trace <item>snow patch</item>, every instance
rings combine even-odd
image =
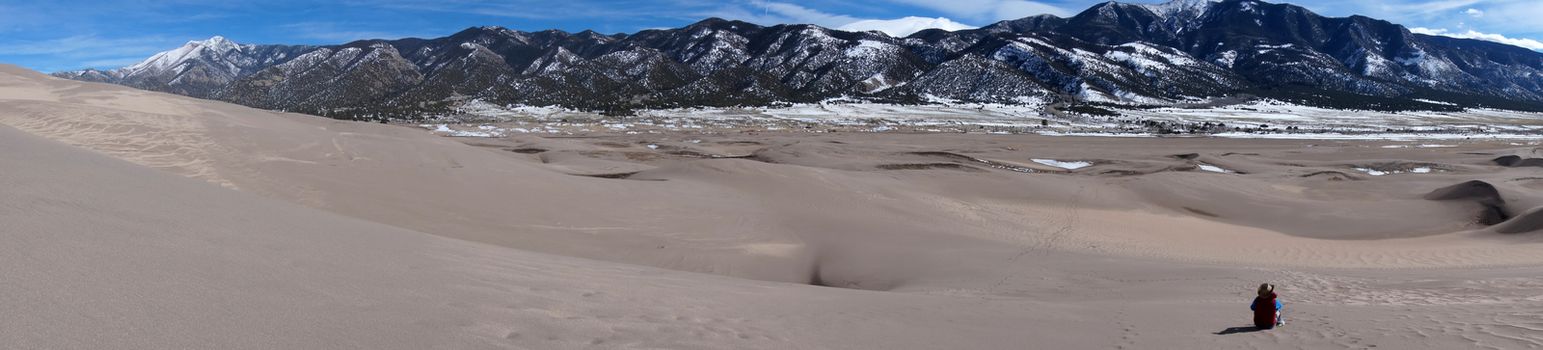
[[[1231,50],[1220,53],[1216,59],[1214,60],[1217,64],[1227,68],[1233,68],[1239,53],[1235,50]]]
[[[1357,167],[1355,170],[1365,173],[1371,176],[1382,176],[1395,174],[1412,173],[1421,174],[1430,173],[1434,171],[1432,167],[1415,167],[1408,171],[1400,170],[1385,171],[1368,168]]]
[[[1426,99],[1413,99],[1416,101],[1433,104],[1452,106],[1457,106],[1457,104],[1455,103]]]
[[[506,136],[502,129],[492,126],[484,125],[476,127],[481,131],[459,130],[450,128],[448,124],[424,124],[419,126],[431,130],[436,133],[451,137],[467,137],[490,138],[496,138]]]
[[[1082,161],[1065,161],[1050,159],[1031,159],[1033,162],[1048,166],[1056,167],[1069,170],[1074,170],[1094,165],[1090,162]]]
[[[1197,165],[1200,170],[1211,172],[1228,174],[1235,173],[1234,171],[1223,168],[1214,165],[1203,163]]]

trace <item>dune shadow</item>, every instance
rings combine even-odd
[[[1227,335],[1234,334],[1256,332],[1264,330],[1254,326],[1243,326],[1241,327],[1231,327],[1215,333],[1213,334],[1220,335]]]

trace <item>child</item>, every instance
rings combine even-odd
[[[1254,321],[1256,326],[1260,329],[1270,329],[1285,324],[1279,315],[1282,308],[1282,304],[1277,298],[1273,285],[1267,283],[1261,285],[1258,290],[1258,295],[1249,308],[1254,311]]]

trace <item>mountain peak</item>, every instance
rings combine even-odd
[[[625,37],[624,34],[609,35],[597,32],[593,30],[585,30],[575,34],[575,36],[587,39],[593,40],[608,41],[616,39],[619,37]]]
[[[1154,14],[1164,26],[1173,31],[1180,31],[1189,23],[1202,17],[1216,4],[1222,0],[1173,0],[1164,3],[1139,5]]]
[[[196,40],[188,42],[182,46],[172,50],[159,53],[137,64],[123,68],[131,73],[151,71],[162,71],[176,67],[187,61],[225,53],[240,49],[239,45],[221,36],[217,35],[202,41]]]
[[[724,25],[729,23],[733,21],[718,17],[709,17],[694,23],[689,26],[711,26]]]
[[[700,28],[725,29],[736,29],[743,28],[750,29],[761,28],[760,26],[747,22],[736,20],[728,20],[716,17],[710,17],[687,26],[686,28]]]
[[[1066,19],[1061,17],[1049,14],[1042,14],[1016,19],[1000,21],[981,28],[983,31],[992,32],[1022,33],[1037,32],[1045,32],[1052,31],[1057,27],[1065,23]]]
[[[226,52],[232,50],[238,49],[240,45],[222,36],[216,35],[208,39],[201,41],[190,41],[187,45],[200,47],[218,52]]]
[[[100,73],[60,74],[73,79],[114,82],[265,107],[322,111],[359,107],[350,117],[392,115],[409,118],[435,110],[399,109],[393,102],[450,101],[441,91],[496,101],[584,108],[639,108],[804,102],[846,97],[882,102],[911,102],[934,97],[976,102],[1016,103],[1024,98],[1153,104],[1223,96],[1245,91],[1333,106],[1392,108],[1413,93],[1472,97],[1468,101],[1543,110],[1543,89],[1535,78],[1543,74],[1543,54],[1414,35],[1392,24],[1358,17],[1329,19],[1293,5],[1251,0],[1125,0],[1145,3],[1106,2],[1067,18],[1044,15],[999,22],[978,30],[945,31],[968,27],[948,19],[912,17],[842,26],[843,30],[875,30],[908,38],[902,41],[873,32],[847,33],[808,24],[764,26],[712,17],[681,28],[612,35],[586,30],[573,35],[562,31],[523,32],[494,27],[471,27],[443,39],[400,41],[373,40],[319,47],[238,45],[220,36],[192,42],[129,68]],[[375,60],[388,64],[336,65],[337,69],[288,69],[327,58],[353,63],[360,50],[371,44],[380,49]],[[378,90],[359,90],[356,84],[332,83],[358,77],[387,77],[393,80]],[[469,52],[485,58],[447,66],[447,60]],[[297,82],[274,89],[272,80]],[[401,95],[381,95],[385,91],[409,91]]]
[[[1164,3],[1154,4],[1145,4],[1139,5],[1162,17],[1183,16],[1197,16],[1204,13],[1212,4],[1220,2],[1222,0],[1172,0]]]
[[[469,27],[451,35],[449,37],[459,41],[473,40],[473,38],[482,37],[497,37],[518,36],[521,32],[513,30],[500,26],[481,26],[479,27]]]

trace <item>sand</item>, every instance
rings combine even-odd
[[[1543,348],[1543,225],[1538,225],[1543,198],[1534,168],[1501,166],[1492,160],[1503,155],[1535,156],[1537,146],[1511,141],[1440,141],[1454,147],[1422,148],[1377,141],[1086,138],[1012,135],[851,133],[597,134],[566,137],[446,138],[416,127],[334,121],[111,86],[60,80],[9,66],[0,68],[0,235],[4,241],[0,342],[31,348],[920,348]],[[1276,282],[1287,305],[1287,328],[1243,333],[1252,287]]]

